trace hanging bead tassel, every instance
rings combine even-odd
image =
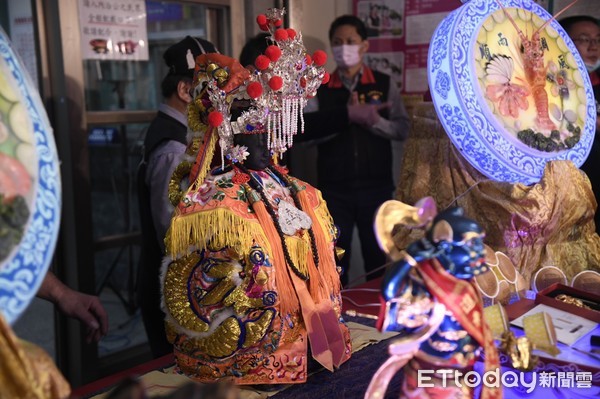
[[[294,99],[290,98],[289,100],[288,98],[288,112],[287,121],[288,125],[287,130],[286,144],[288,148],[291,147],[291,144],[293,132],[293,126],[294,104]]]
[[[282,145],[284,146],[282,147],[287,147],[290,128],[290,109],[291,103],[289,98],[284,99],[284,106],[285,110],[284,115],[283,141]]]
[[[221,148],[221,167],[223,170],[225,166],[224,157],[224,152],[226,147],[225,142],[225,140],[221,139],[219,140],[219,144]],[[220,127],[219,130],[221,129]]]
[[[278,112],[275,116],[275,118],[273,128],[273,147],[275,151],[277,151],[278,141],[278,135],[280,121],[279,123],[280,114]]]
[[[304,120],[302,108],[300,108],[300,113],[299,111],[301,123],[301,133],[304,134]]]
[[[297,110],[296,99],[291,99],[290,114],[290,125],[288,141],[288,148],[291,148],[293,143],[293,137],[295,133],[296,127],[294,126],[296,122],[296,114]]]
[[[298,132],[298,115],[300,111],[300,105],[299,103],[300,101],[297,97],[294,101],[292,127],[292,134],[290,144],[290,148],[293,144],[293,138]]]
[[[266,125],[267,129],[267,141],[269,150],[273,149],[273,145],[271,141],[271,137],[272,123],[271,114],[272,113],[268,112],[267,117],[267,121]]]
[[[281,140],[280,145],[285,145],[285,136],[287,125],[286,121],[287,117],[287,98],[284,98],[282,102],[282,123]]]
[[[277,123],[277,130],[276,128],[277,134],[276,149],[279,153],[280,151],[281,142],[282,134],[282,120],[283,116],[281,112],[278,114]]]
[[[281,150],[284,144],[285,136],[285,113],[282,113],[281,116],[280,123],[279,144],[279,152],[281,152]]]

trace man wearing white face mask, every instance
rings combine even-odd
[[[168,192],[170,179],[175,169],[183,159],[187,143],[187,106],[192,99],[189,92],[193,78],[196,57],[205,53],[218,52],[213,44],[203,39],[189,36],[168,48],[163,55],[168,72],[161,83],[163,99],[156,116],[148,128],[144,142],[143,160],[138,169],[138,192],[140,211],[140,222],[142,233],[142,248],[140,258],[137,293],[143,320],[151,350],[155,358],[172,352],[172,347],[167,340],[164,325],[164,313],[160,307],[160,297],[159,271],[164,252],[164,238],[170,223],[173,207],[169,201]]]
[[[598,114],[596,122],[596,136],[590,153],[586,161],[580,168],[588,175],[598,203],[600,203],[600,141],[597,136],[600,132],[600,27],[599,22],[596,18],[589,16],[572,16],[559,21],[574,43],[588,71],[593,88]],[[600,234],[600,212],[597,211],[595,217],[596,231]]]
[[[307,134],[298,136],[300,140],[328,137],[327,141],[321,141],[318,150],[318,183],[341,235],[336,245],[348,251],[339,263],[343,269],[342,282],[346,284],[353,230],[355,224],[358,228],[365,267],[367,273],[384,264],[387,260],[377,244],[373,231],[373,217],[377,208],[385,201],[391,198],[393,190],[391,140],[403,140],[408,133],[409,119],[397,88],[388,75],[372,70],[363,63],[363,57],[369,47],[366,28],[363,22],[355,16],[347,15],[337,18],[331,25],[329,32],[330,43],[337,68],[331,75],[330,81],[319,88],[316,98],[305,115]]]
[[[600,27],[599,22],[596,18],[589,16],[573,16],[561,20],[560,23],[573,41],[589,73],[597,103],[600,101]],[[597,121],[597,131],[600,127],[600,118]]]

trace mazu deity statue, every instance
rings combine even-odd
[[[180,165],[183,173],[174,173],[170,191],[176,207],[166,239],[168,255],[161,280],[168,339],[172,342],[178,371],[199,382],[230,381],[239,385],[285,384],[305,383],[308,377],[308,363],[310,359],[333,372],[351,357],[350,332],[341,317],[341,284],[335,256],[336,228],[319,190],[291,176],[273,160],[293,145],[293,136],[303,131],[302,110],[326,77],[326,54],[318,50],[308,56],[299,32],[281,28],[283,10],[271,9],[256,19],[271,32],[265,52],[256,58],[256,69],[246,69],[235,59],[219,54],[203,54],[197,58],[192,102],[188,111],[192,139],[188,148],[189,159]]]
[[[428,197],[411,206],[398,201],[388,201],[381,206],[376,215],[375,228],[380,245],[393,261],[384,278],[382,285],[382,306],[377,327],[383,331],[397,331],[402,335],[389,346],[390,357],[375,374],[365,395],[366,399],[382,398],[391,379],[398,370],[403,369],[402,397],[415,398],[473,398],[473,389],[464,383],[464,375],[472,369],[481,349],[485,352],[485,373],[499,378],[497,371],[499,367],[498,356],[491,333],[484,320],[482,303],[477,290],[472,283],[472,278],[488,270],[485,263],[484,232],[476,222],[464,216],[462,208],[450,208],[438,214],[433,199]],[[394,245],[392,234],[397,224],[411,228],[420,227],[426,229],[424,237],[401,250]],[[481,393],[481,398],[502,398],[501,388],[492,386],[499,384],[484,384]]]

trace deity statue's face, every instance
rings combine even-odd
[[[249,154],[247,158],[243,161],[244,166],[251,170],[256,170],[258,171],[263,170],[270,164],[271,156],[268,146],[268,135],[263,133],[264,134],[238,134],[234,136],[234,144],[247,147],[247,150]]]
[[[265,131],[262,133],[252,134],[248,133],[242,134],[235,134],[233,140],[235,145],[246,146],[249,154],[243,163],[248,169],[260,171],[265,169],[270,164],[271,158],[271,153],[268,147],[268,136]],[[231,120],[236,121],[245,112],[251,109],[252,105],[251,101],[243,99],[235,99],[232,103],[230,110],[231,114]]]

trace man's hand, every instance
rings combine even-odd
[[[58,307],[61,312],[70,317],[77,319],[86,326],[86,342],[98,342],[102,336],[106,335],[108,331],[108,317],[98,297],[82,293],[74,290],[68,287],[64,284],[52,273],[48,272],[37,295],[42,298],[51,301]]]
[[[388,103],[384,103],[382,104],[356,104],[348,105],[348,117],[350,122],[358,124],[367,127],[375,125],[379,121],[380,117],[379,112],[381,110],[388,109],[391,105]]]
[[[108,333],[108,318],[106,312],[101,303],[98,297],[85,294],[66,287],[66,288],[55,303],[61,312],[70,317],[77,319],[86,326],[86,343],[97,342]]]

